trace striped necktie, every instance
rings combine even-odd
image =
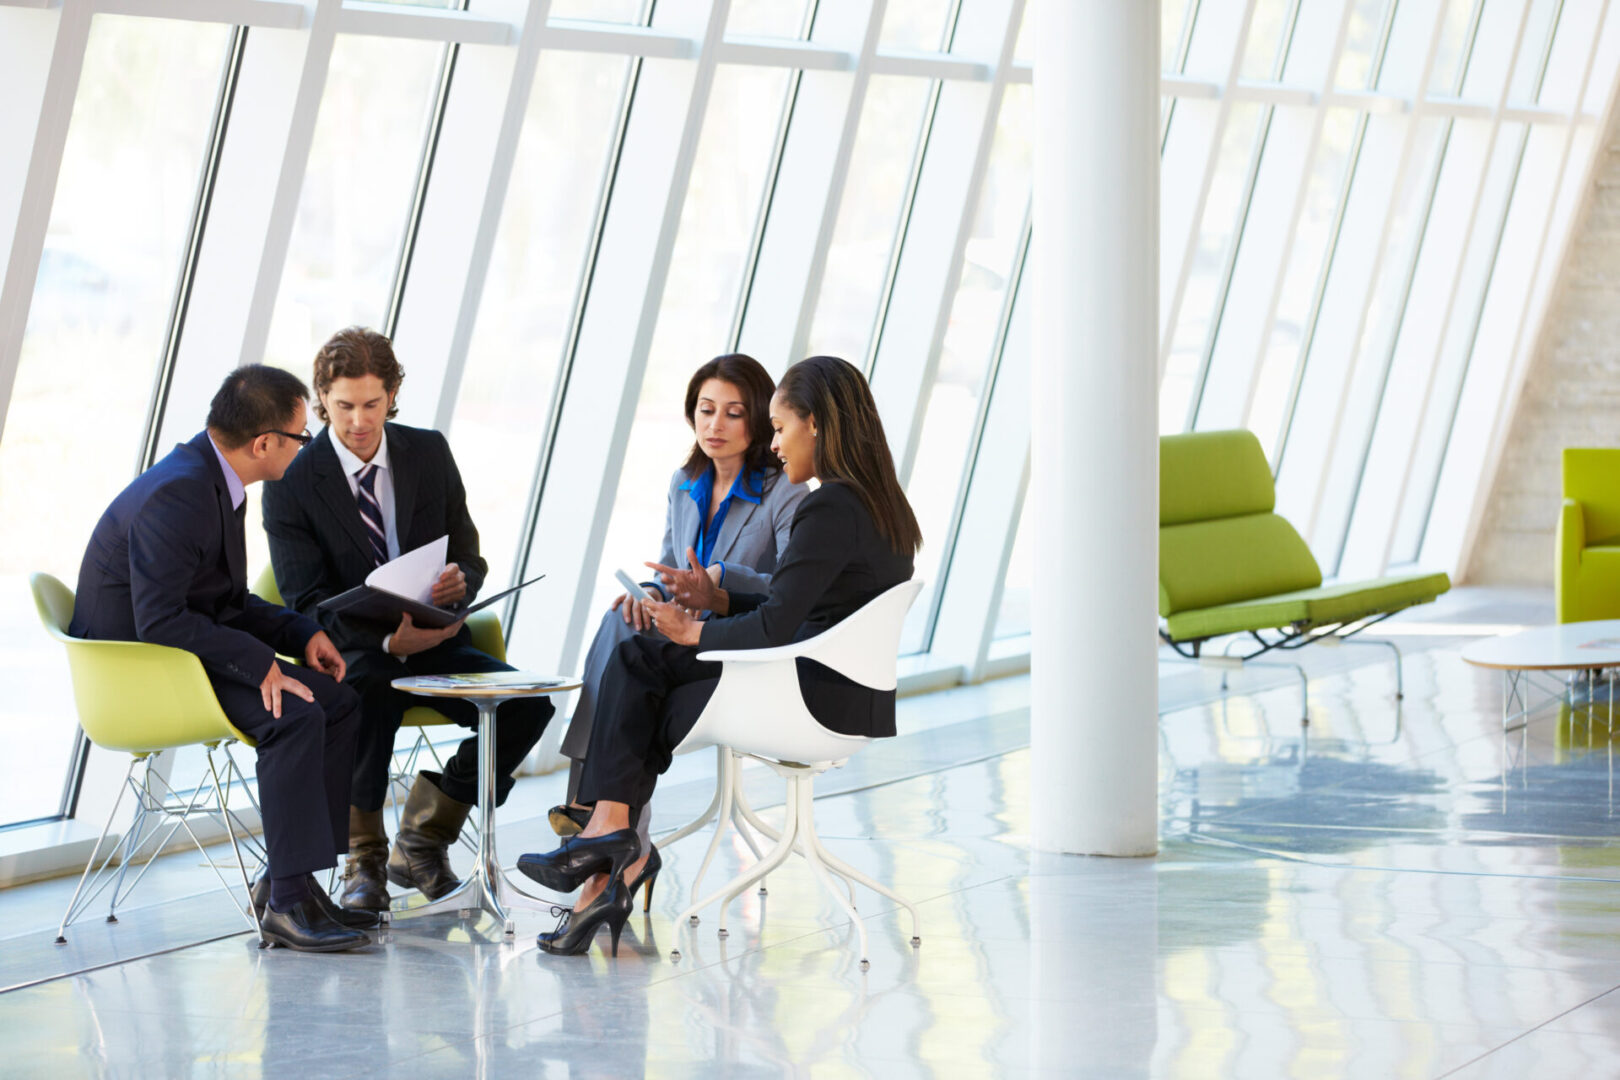
[[[388,561],[386,534],[383,513],[374,491],[377,468],[374,463],[364,466],[356,475],[358,482],[357,502],[374,558],[374,565],[379,566]]]

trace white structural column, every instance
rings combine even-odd
[[[1157,684],[1156,621],[1158,464],[1157,403],[1159,12],[1138,0],[1041,0],[1036,16],[1033,284],[1035,289],[1032,508],[1034,579],[1043,601],[1033,604],[1031,755],[1032,843],[1037,849],[1101,855],[1145,855],[1157,852]]]

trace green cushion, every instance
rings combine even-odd
[[[1258,439],[1250,432],[1242,429],[1191,433],[1160,437],[1160,498],[1159,521],[1161,526],[1271,512],[1276,506],[1272,474]]]
[[[1568,573],[1560,575],[1559,617],[1561,622],[1587,621],[1620,617],[1620,545],[1595,545],[1582,548]]]
[[[1620,449],[1606,448],[1571,448],[1563,449],[1562,474],[1564,497],[1579,500],[1584,518],[1586,543],[1590,546],[1612,544],[1620,540]]]
[[[1293,626],[1303,628],[1334,625],[1431,601],[1449,589],[1449,577],[1444,573],[1420,573],[1305,589],[1173,614],[1168,617],[1166,630],[1175,641],[1194,640],[1225,634]]]
[[[1302,538],[1284,518],[1268,512],[1244,516],[1161,527],[1159,531],[1159,615],[1168,616],[1178,612],[1212,607],[1319,586],[1323,575]]]

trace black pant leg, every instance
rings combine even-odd
[[[639,635],[619,645],[605,671],[579,793],[581,801],[589,803],[605,799],[640,807],[650,800],[658,776],[668,769],[675,748],[691,729],[720,676],[721,664],[697,660],[697,648]]]
[[[495,761],[497,806],[503,804],[515,782],[513,774],[542,735],[556,708],[548,695],[511,700],[497,707],[494,754]],[[477,708],[470,700],[434,698],[410,700],[431,705],[457,724],[474,731],[446,761],[440,786],[444,793],[464,803],[478,803],[478,763]],[[405,659],[412,675],[459,674],[510,671],[517,669],[473,647],[462,635]]]
[[[363,811],[381,810],[388,793],[388,779],[392,768],[394,745],[404,712],[414,701],[411,697],[393,689],[391,684],[394,679],[408,676],[413,673],[401,660],[379,650],[362,650],[346,653],[347,671],[344,683],[358,692],[362,716],[358,726],[352,778],[351,798],[354,806]]]
[[[259,688],[210,676],[210,680],[222,708],[233,725],[256,741],[256,776],[271,875],[286,876],[335,867],[337,855],[346,850],[349,795],[355,740],[360,717],[360,699],[353,690],[316,671],[284,664],[283,673],[310,688],[316,700],[311,703],[289,693],[282,694],[280,719],[264,707]]]

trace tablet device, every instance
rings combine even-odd
[[[624,588],[626,593],[633,598],[645,601],[654,598],[624,570],[620,569],[615,571],[615,577]]]

